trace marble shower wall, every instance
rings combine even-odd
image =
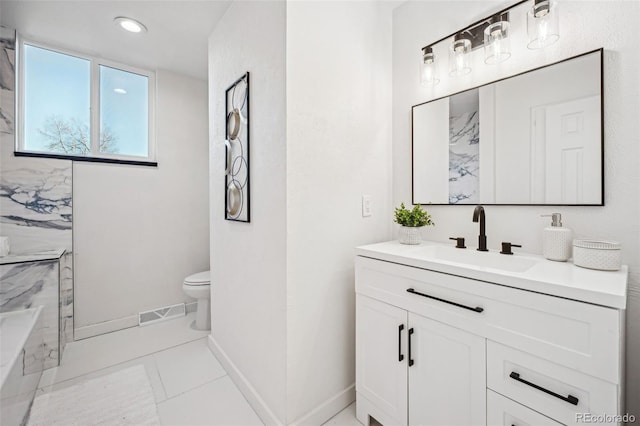
[[[41,315],[43,328],[44,356],[44,368],[50,368],[59,365],[61,348],[60,343],[59,293],[60,271],[60,262],[56,260],[50,260],[0,265],[0,313],[11,312],[42,306],[43,310]]]
[[[13,134],[14,130],[14,112],[15,72],[15,31],[0,26],[0,122],[0,133],[5,134]]]
[[[14,157],[15,131],[15,31],[0,26],[0,204],[0,236],[9,236],[12,253],[26,253],[46,250],[65,249],[66,253],[61,260],[60,301],[60,313],[62,320],[62,334],[67,342],[73,340],[73,263],[72,230],[72,164],[70,160],[18,157]]]
[[[63,353],[66,343],[74,340],[74,317],[73,304],[74,300],[73,293],[73,252],[65,253],[60,260],[60,292],[59,296],[60,334],[60,352]]]

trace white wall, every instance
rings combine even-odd
[[[287,278],[288,285],[287,350],[288,367],[287,387],[288,423],[311,424],[320,423],[353,400],[355,372],[354,347],[355,338],[354,253],[354,246],[390,239],[391,233],[391,12],[392,2],[294,1],[287,3]],[[364,193],[372,197],[372,217],[363,218],[361,214],[361,197]]]
[[[260,411],[261,416],[283,424],[286,417],[285,398],[286,376],[286,188],[285,1],[237,1],[232,4],[209,38],[210,172],[210,200],[212,303],[212,338],[219,351],[224,352],[237,374],[242,375],[256,398],[261,400],[269,412]],[[251,145],[250,155],[251,175],[251,223],[240,223],[224,220],[224,163],[225,89],[246,72],[250,71]]]
[[[640,415],[640,174],[639,170],[640,122],[637,117],[640,106],[640,55],[636,46],[639,39],[640,3],[628,1],[561,2],[561,40],[553,47],[537,52],[528,51],[524,45],[512,42],[513,57],[502,67],[475,66],[468,78],[454,82],[447,77],[434,89],[423,88],[419,83],[418,64],[420,48],[495,11],[496,3],[483,1],[465,2],[409,1],[395,10],[393,22],[393,200],[395,205],[411,199],[411,156],[410,109],[412,105],[526,69],[552,62],[604,46],[605,146],[605,207],[524,207],[492,206],[486,207],[488,243],[490,248],[498,248],[501,241],[521,243],[525,252],[542,253],[542,229],[548,222],[538,216],[543,213],[562,212],[564,225],[572,228],[577,236],[590,236],[614,239],[623,243],[623,261],[631,266],[627,316],[627,410]],[[451,236],[464,236],[472,248],[477,240],[478,227],[471,221],[473,206],[432,206],[429,210],[433,215],[436,226],[425,231],[425,238],[444,242]]]
[[[263,419],[269,423],[320,424],[353,400],[354,364],[354,323],[353,248],[357,245],[390,238],[391,147],[391,16],[389,6],[371,2],[304,2],[234,2],[210,37],[211,235],[213,346],[232,367],[236,379]],[[224,90],[247,70],[251,72],[251,224],[234,223],[223,220],[224,118]],[[372,195],[373,217],[361,218],[361,195]]]
[[[209,269],[207,104],[207,82],[162,70],[157,73],[156,128],[158,155],[158,168],[151,167],[75,162],[73,166],[73,192],[76,318],[77,337],[86,337],[94,332],[137,325],[137,312],[188,300],[182,291],[182,282],[187,275]],[[106,321],[115,321],[112,325],[90,326]]]

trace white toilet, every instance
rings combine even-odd
[[[197,299],[197,308],[195,324],[193,327],[198,330],[210,330],[210,308],[209,304],[210,298],[210,271],[205,271],[191,275],[184,279],[183,290],[185,294],[196,299]]]

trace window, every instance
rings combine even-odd
[[[156,165],[153,133],[154,77],[153,73],[99,59],[53,49],[29,42],[21,42],[20,130],[16,148],[16,155],[68,158],[79,160]]]

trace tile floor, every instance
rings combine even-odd
[[[189,327],[195,316],[192,312],[185,317],[143,327],[136,327],[71,343],[66,346],[61,366],[44,371],[37,395],[50,392],[137,365],[144,365],[153,390],[159,418],[162,425],[218,425],[222,426],[239,425],[243,426],[258,425],[262,423],[207,346],[207,332],[196,331]],[[333,426],[362,426],[355,418],[355,405],[352,404],[325,424]]]

